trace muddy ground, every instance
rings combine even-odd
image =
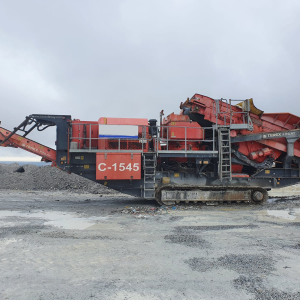
[[[30,191],[0,190],[0,299],[60,300],[71,299],[127,299],[293,299],[300,299],[300,265],[299,261],[300,247],[300,198],[272,199],[264,205],[177,206],[166,209],[150,201],[113,194],[83,194],[66,191]]]

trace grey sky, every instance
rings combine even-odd
[[[160,110],[164,109],[166,114],[179,111],[179,103],[196,93],[218,98],[244,99],[253,97],[257,107],[267,112],[290,112],[300,116],[300,71],[300,0],[267,0],[253,1],[233,0],[213,1],[190,0],[106,1],[26,1],[0,0],[0,75],[1,119],[3,128],[11,129],[20,123],[26,115],[34,113],[69,114],[82,120],[98,120],[101,116],[158,118]],[[53,147],[56,138],[52,130],[40,134],[32,134],[32,138]],[[0,148],[0,156],[27,156],[23,150]]]

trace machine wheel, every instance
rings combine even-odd
[[[268,199],[268,194],[266,190],[262,189],[255,189],[252,193],[252,201],[256,204],[260,204],[267,201]]]

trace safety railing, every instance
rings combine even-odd
[[[176,126],[168,126],[165,125],[161,126],[157,126],[158,130],[158,134],[155,138],[155,151],[179,151],[183,152],[200,151],[205,151],[206,145],[210,150],[215,151],[215,130],[211,127],[202,127]]]
[[[113,134],[106,132],[101,132],[99,136],[98,126],[100,125],[93,123],[80,123],[72,122],[72,126],[69,133],[70,147],[70,152],[82,152],[86,151],[93,152],[124,152],[128,151],[133,152],[143,152],[148,149],[148,138],[149,140],[148,127],[150,126],[140,125],[130,125],[131,128],[136,126],[136,132],[135,136],[117,134]],[[128,125],[113,125],[115,126],[119,126],[120,130]],[[92,129],[94,125],[94,129],[94,133]]]
[[[229,100],[221,98],[222,99],[215,99],[213,106],[213,112],[216,118],[216,128],[226,126],[231,128],[229,129],[242,129],[253,130],[253,124],[249,114],[250,112],[250,99],[242,100],[235,100],[229,99]],[[242,115],[242,123],[233,123],[233,116],[236,114]],[[232,103],[237,102],[242,110],[235,111],[232,107],[237,105]]]
[[[140,125],[136,125],[138,134],[135,136],[127,136],[103,134],[99,134],[98,129],[93,132],[92,126],[99,126],[95,123],[87,124],[77,123],[73,122],[69,132],[69,138],[70,144],[69,146],[70,152],[141,152],[156,151],[178,151],[183,152],[200,151],[202,152],[208,149],[211,151],[215,151],[216,147],[215,136],[215,130],[211,127],[168,126],[167,125],[157,126],[157,134],[153,136],[149,135],[150,129],[149,131],[150,126]],[[116,125],[124,128],[128,125]],[[75,127],[80,125],[79,129]]]
[[[231,106],[228,101],[229,100],[225,99],[221,98],[222,99],[215,99],[213,105],[213,112],[216,118],[216,126],[218,129],[218,126],[224,126],[228,125],[227,122],[227,115],[229,119],[230,118]],[[223,102],[225,105],[225,109],[224,111],[222,110],[223,104],[222,106]],[[228,123],[230,123],[230,121],[228,120]]]
[[[250,109],[251,111],[250,104],[250,99],[242,100],[235,100],[229,99],[230,111],[230,128],[233,129],[246,129],[252,131],[253,129],[253,124],[250,115]],[[243,119],[241,124],[233,124],[232,119],[234,114],[242,114],[242,119]],[[238,103],[242,110],[243,111],[233,111],[232,108],[232,103],[234,103],[235,102],[240,102]]]

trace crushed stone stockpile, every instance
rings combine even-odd
[[[56,190],[61,190],[84,193],[102,194],[106,194],[117,193],[104,186],[84,178],[75,174],[70,174],[54,167],[48,165],[39,167],[40,166],[30,165],[30,164],[22,166],[16,163],[12,164],[0,164],[0,189],[21,190],[43,190],[47,191]]]

